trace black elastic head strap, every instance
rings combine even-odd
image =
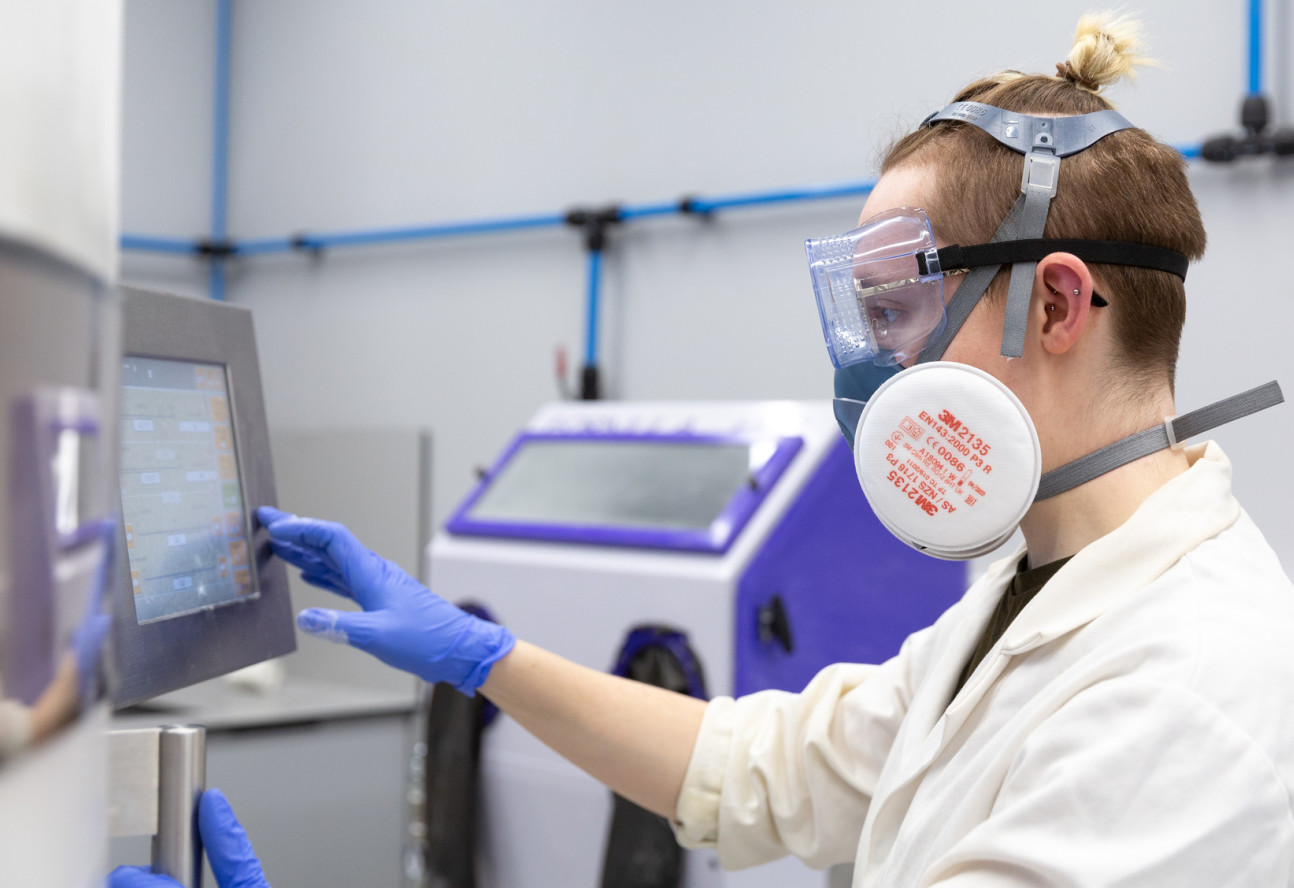
[[[1059,252],[1071,253],[1086,262],[1138,267],[1167,272],[1185,280],[1190,259],[1182,253],[1158,246],[1133,242],[1056,238],[1034,238],[990,243],[963,247],[955,244],[937,250],[933,262],[928,252],[917,254],[918,269],[922,275],[1021,262],[1037,262],[1051,254]]]

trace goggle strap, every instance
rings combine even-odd
[[[1163,424],[1132,435],[1046,473],[1041,478],[1035,502],[1041,501],[1074,488],[1140,458],[1174,446],[1179,442],[1283,402],[1283,395],[1277,381],[1271,382],[1169,420]]]
[[[969,246],[951,245],[937,250],[938,263],[944,272],[1025,261],[1037,261],[1054,252],[1069,252],[1089,263],[1133,266],[1171,273],[1185,280],[1189,260],[1185,255],[1176,251],[1154,245],[1130,242],[1059,238],[1038,238],[994,242]],[[926,256],[918,252],[917,259],[920,274],[928,274]]]

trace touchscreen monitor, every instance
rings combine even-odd
[[[296,641],[283,563],[272,557],[267,532],[253,520],[256,506],[277,504],[252,314],[246,307],[122,287],[118,474],[121,510],[114,565],[112,647],[116,668],[114,702],[119,708],[292,651]]]
[[[237,453],[226,370],[223,365],[127,356],[122,363],[120,486],[132,591],[138,623],[167,619],[259,595],[256,574],[249,566],[247,534],[248,519]]]

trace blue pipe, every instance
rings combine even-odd
[[[875,186],[875,180],[861,180],[848,182],[821,184],[779,191],[732,195],[710,199],[698,198],[692,201],[693,211],[702,213],[720,210],[812,200],[867,195]]]
[[[227,218],[229,143],[231,48],[232,36],[232,0],[217,0],[216,14],[215,85],[213,104],[213,137],[210,236],[213,241],[224,241],[228,235]],[[226,295],[224,258],[213,257],[210,264],[210,297],[215,300],[224,301]]]
[[[305,233],[297,237],[280,237],[242,240],[231,243],[235,255],[248,256],[292,251],[299,248],[324,249],[515,231],[546,227],[560,227],[567,224],[566,213],[550,213],[415,226],[329,232]],[[698,213],[773,204],[864,195],[873,190],[874,180],[815,185],[794,189],[691,199],[691,212]],[[682,214],[679,200],[621,207],[619,212],[622,220]],[[123,248],[146,249],[147,236],[124,236]]]
[[[212,257],[209,264],[209,296],[211,300],[226,301],[226,271],[223,257]]]
[[[232,252],[240,257],[288,252],[301,248],[322,249],[524,230],[546,227],[561,227],[567,224],[566,213],[545,214],[363,230],[309,233],[294,237],[278,237],[230,241]],[[693,212],[708,212],[718,209],[754,206],[760,203],[783,203],[797,199],[807,200],[864,194],[871,190],[872,182],[817,186],[773,192],[767,195],[751,194],[710,198],[695,198],[692,202]],[[126,250],[183,253],[196,253],[200,242],[124,233],[121,238],[121,249]],[[621,207],[621,220],[627,220],[681,214],[680,201],[668,201]]]
[[[634,206],[619,207],[621,220],[663,216],[681,213],[679,201],[670,201]]]
[[[597,340],[598,314],[600,295],[601,263],[601,250],[588,250],[587,293],[587,302],[585,367],[597,367]]]
[[[1263,0],[1249,0],[1248,70],[1248,90],[1250,95],[1262,95],[1263,68],[1262,47],[1263,25]]]
[[[234,255],[249,256],[288,252],[301,248],[316,249],[359,246],[563,226],[567,224],[566,213],[551,213],[414,226],[301,234],[297,237],[277,237],[234,241],[230,243]],[[859,180],[837,183],[828,183],[784,190],[690,199],[690,212],[697,213],[778,204],[866,195],[875,187],[875,180]],[[122,234],[121,249],[189,254],[198,251],[198,242],[134,234]],[[682,214],[679,200],[620,207],[620,218],[626,220]],[[1201,157],[1200,143],[1174,146],[1187,160]]]
[[[276,238],[250,239],[233,243],[233,252],[240,256],[262,255],[271,253],[288,252],[296,249],[296,241],[291,238],[280,237]]]
[[[492,219],[417,226],[307,234],[303,234],[296,238],[270,238],[237,242],[235,252],[240,255],[251,255],[290,251],[297,248],[318,249],[367,245],[424,239],[521,230],[544,227],[558,227],[566,224],[566,213],[553,213],[540,215],[507,217]]]
[[[198,246],[196,241],[143,235],[135,235],[124,233],[120,237],[120,249],[127,250],[193,255],[197,252]]]

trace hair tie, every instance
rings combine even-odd
[[[1056,65],[1057,72],[1056,76],[1069,81],[1080,87],[1095,93],[1099,91],[1100,87],[1099,83],[1088,78],[1081,77],[1074,68],[1067,60]]]

